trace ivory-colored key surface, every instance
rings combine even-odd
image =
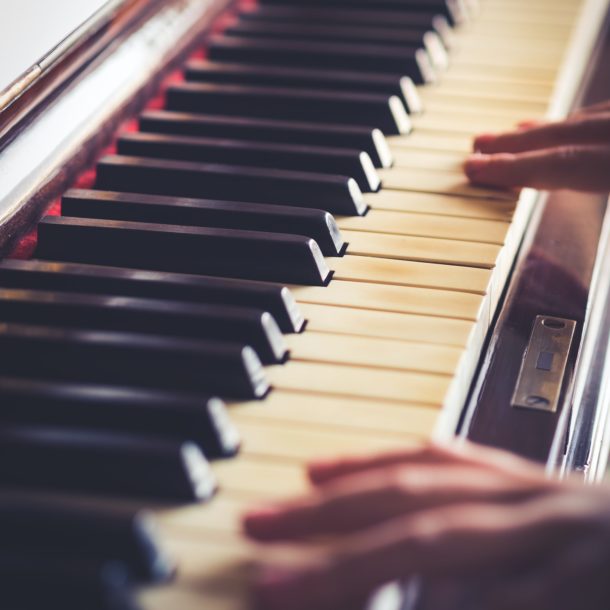
[[[388,143],[392,149],[397,148],[406,148],[410,150],[414,150],[420,148],[427,150],[446,152],[456,152],[465,154],[471,152],[472,148],[472,138],[466,135],[430,132],[423,130],[418,130],[410,134],[408,138],[403,136],[391,136],[387,137]],[[384,188],[392,188],[385,184]]]
[[[348,453],[356,447],[363,453],[371,453],[397,447],[401,442],[406,443],[411,436],[407,434],[401,439],[381,433],[377,435],[373,432],[366,433],[362,431],[340,430],[318,426],[294,425],[290,423],[269,421],[263,422],[252,422],[236,418],[237,422],[245,440],[243,444],[241,458],[246,459],[251,456],[267,459],[277,458],[283,462],[292,461],[299,463],[319,458]],[[326,384],[331,388],[328,393],[342,394],[341,376],[332,384]],[[278,387],[282,384],[290,385],[290,375],[279,375]],[[418,392],[422,394],[427,390],[424,379]],[[369,395],[374,396],[375,390],[371,387]],[[322,386],[325,380],[321,380],[320,387]],[[387,374],[386,370],[379,373]],[[294,362],[295,366],[302,364]]]
[[[481,295],[454,291],[366,283],[348,281],[334,280],[326,287],[313,287],[291,286],[292,291],[298,302],[331,305],[352,308],[445,317],[477,321],[481,306]]]
[[[246,593],[245,586],[240,589],[228,591],[218,591],[211,587],[210,592],[203,595],[200,591],[180,587],[147,589],[139,591],[137,598],[140,605],[148,610],[166,610],[173,608],[184,610],[195,610],[202,607],[202,600],[205,599],[206,608],[216,610],[252,610],[252,604],[250,596]]]
[[[396,167],[391,169],[382,169],[378,170],[384,186],[394,190],[416,191],[455,195],[467,197],[489,199],[500,199],[515,201],[519,196],[511,191],[474,186],[469,183],[463,174],[457,174],[453,172],[445,172],[418,168],[414,169],[401,167]]]
[[[157,520],[165,530],[170,529],[174,532],[181,532],[192,535],[204,534],[211,530],[220,533],[233,534],[239,531],[240,525],[240,518],[243,513],[250,505],[250,499],[240,496],[233,496],[228,493],[218,493],[214,500],[204,505],[194,505],[176,508],[172,507],[157,510]]]
[[[459,88],[452,89],[440,86],[436,89],[431,89],[422,94],[422,100],[425,107],[430,100],[441,101],[447,104],[463,104],[473,111],[479,110],[483,112],[488,108],[508,108],[521,114],[533,111],[544,111],[546,108],[546,102],[539,98],[511,96],[494,95],[492,92],[482,96],[472,94],[467,90],[457,89]]]
[[[412,150],[408,148],[404,148],[393,147],[392,152],[395,167],[419,168],[436,170],[456,173],[461,172],[467,155],[463,153],[451,152],[441,152],[426,150]],[[450,120],[453,125],[459,125],[459,120],[452,118]],[[426,115],[422,115],[418,119],[430,119]],[[417,122],[414,122],[415,129],[417,129]]]
[[[244,496],[250,501],[269,499],[304,493],[308,488],[308,483],[302,465],[292,461],[271,460],[267,458],[257,458],[241,456],[233,460],[225,460],[214,463],[214,473],[218,480],[220,490],[239,495]]]
[[[438,100],[433,98],[427,103],[425,115],[434,116],[438,113],[444,116],[451,115],[458,121],[463,118],[469,121],[473,115],[479,115],[483,121],[490,118],[507,120],[513,125],[523,120],[538,119],[544,119],[545,112],[542,108],[536,111],[530,110],[525,117],[522,112],[515,111],[515,109],[498,107],[490,108],[475,108],[446,101],[447,100]]]
[[[406,436],[426,439],[433,427],[437,416],[436,406],[407,403],[397,404],[354,398],[344,398],[306,394],[295,392],[276,390],[266,400],[229,404],[230,413],[235,422],[250,421],[262,422],[273,421],[288,423],[298,426],[303,425],[317,426],[338,431],[357,431],[368,433],[388,435],[400,440]]]
[[[413,116],[412,121],[413,127],[415,131],[424,130],[427,132],[452,133],[460,134],[473,138],[478,134],[490,131],[496,132],[510,129],[515,124],[512,119],[488,117],[477,117],[473,114],[469,116],[465,115],[458,117],[451,113],[444,115],[422,113],[421,115]],[[451,166],[451,170],[461,171],[461,163],[457,163]],[[440,163],[435,167],[438,169],[445,169],[444,164]],[[453,155],[459,158],[460,162],[464,161],[464,155]],[[397,161],[396,153],[394,153],[395,161]]]
[[[552,68],[560,58],[562,54],[562,50],[551,48],[541,43],[535,52],[536,60],[536,64],[541,67],[547,67]],[[484,62],[485,55],[480,47],[474,46],[472,47],[464,47],[455,49],[455,61],[460,62],[471,63]],[[527,65],[528,61],[532,59],[532,52],[529,48],[524,51],[513,50],[513,53],[519,57],[519,63]],[[506,49],[501,47],[495,49],[493,44],[487,50],[488,53],[495,52],[500,56]],[[546,100],[540,98],[536,98],[530,91],[525,97],[536,101],[544,105]],[[507,101],[516,99],[514,93],[509,93],[507,96]]]
[[[385,339],[332,334],[309,331],[300,336],[294,335],[286,338],[292,360],[321,363],[325,362],[367,367],[453,375],[463,351],[455,347],[420,343],[397,342]]]
[[[489,269],[422,262],[418,262],[349,255],[341,258],[333,259],[331,263],[335,280],[342,280],[401,286],[411,286],[468,292],[483,295],[487,291],[491,274]]]
[[[508,221],[512,219],[516,204],[512,201],[492,200],[487,200],[455,196],[441,195],[435,193],[409,192],[408,195],[401,191],[386,188],[378,193],[370,194],[364,194],[363,199],[368,206],[374,209],[403,212],[422,213],[453,217],[474,218]]]
[[[492,61],[488,64],[481,63],[474,65],[472,63],[458,62],[451,66],[451,73],[456,78],[461,78],[468,79],[475,76],[509,79],[511,80],[523,78],[523,79],[554,83],[557,76],[557,70],[550,68],[545,68],[532,64],[527,66],[521,65],[494,65]],[[486,110],[493,111],[497,109],[481,109],[483,114]],[[425,105],[429,112],[433,109],[429,105]],[[511,108],[507,107],[503,109],[510,112]],[[544,114],[543,110],[540,115]]]
[[[343,235],[348,244],[348,253],[357,255],[384,258],[432,262],[479,267],[489,269],[495,265],[501,248],[498,245],[436,238],[426,238],[404,235],[397,235],[356,231],[342,231]]]
[[[516,45],[526,46],[529,51],[532,47],[528,44],[525,36],[512,35],[510,40],[506,40],[498,37],[493,37],[486,33],[479,33],[469,36],[460,38],[452,51],[452,59],[457,56],[453,54],[454,51],[458,53],[464,49],[477,49],[485,51],[512,53]],[[560,38],[551,34],[550,36],[540,36],[536,42],[535,50],[548,49],[562,53],[564,52],[564,41]]]
[[[456,66],[455,70],[450,70],[443,77],[443,82],[454,87],[458,86],[462,86],[472,93],[485,92],[491,88],[498,93],[514,91],[515,87],[526,90],[537,95],[545,95],[548,99],[552,93],[554,88],[554,83],[552,79],[545,81],[538,79],[528,79],[524,77],[512,79],[503,77],[499,75],[494,76],[490,75],[472,74],[467,79],[457,73],[458,69]]]
[[[390,339],[397,341],[412,341],[465,347],[474,325],[471,321],[418,315],[323,305],[301,302],[300,307],[307,320],[307,328],[313,331],[340,333],[351,335],[376,337]]]
[[[426,214],[400,213],[373,209],[364,217],[341,217],[337,218],[338,227],[342,230],[373,232],[459,240],[502,245],[505,241],[507,232],[510,225],[506,222],[481,219],[463,219],[442,217]]]
[[[437,405],[442,403],[451,380],[449,376],[374,369],[362,367],[299,362],[294,361],[287,367],[277,366],[269,367],[267,371],[268,377],[273,387],[308,393],[330,394],[340,396],[351,396],[399,402],[414,402]]]

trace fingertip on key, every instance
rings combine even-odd
[[[474,140],[473,147],[474,152],[484,152],[497,138],[497,134],[489,133],[484,133],[476,136]]]
[[[299,590],[299,577],[295,572],[279,568],[276,566],[262,566],[256,575],[253,590],[256,610],[285,610],[295,605],[295,592]]]
[[[479,153],[476,153],[469,156],[464,163],[464,171],[470,180],[476,180],[479,175],[489,164],[492,156]]]
[[[241,522],[243,531],[248,537],[262,541],[273,537],[274,526],[281,511],[273,507],[261,507],[249,511],[242,515]]]

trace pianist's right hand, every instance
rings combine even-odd
[[[475,139],[474,148],[477,152],[469,157],[465,164],[465,171],[470,181],[477,184],[504,187],[531,187],[543,190],[566,189],[593,192],[610,192],[610,101],[580,111],[564,121],[548,123],[526,123],[515,131],[498,134],[484,134]]]
[[[338,460],[311,466],[309,474],[314,486],[310,495],[248,513],[243,521],[247,535],[271,549],[269,557],[263,555],[261,575],[256,588],[262,607],[268,610],[339,610],[364,608],[368,594],[384,582],[420,574],[433,591],[445,588],[468,593],[434,605],[435,610],[475,609],[496,610],[607,610],[610,590],[610,487],[586,487],[574,481],[562,482],[547,479],[541,467],[496,450],[467,445],[463,447],[434,447],[361,459]],[[483,588],[462,587],[471,582],[484,583]]]

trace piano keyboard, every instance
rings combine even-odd
[[[173,565],[156,545],[150,527],[133,516],[143,504],[154,511],[164,545],[179,564],[175,582],[161,587],[140,586],[136,602],[146,609],[238,610],[249,607],[246,579],[257,550],[240,536],[239,514],[254,503],[305,491],[303,464],[312,459],[414,445],[454,431],[488,330],[517,251],[529,210],[518,204],[519,194],[471,186],[460,169],[476,133],[509,128],[522,119],[544,119],[580,7],[571,0],[489,0],[446,3],[432,0],[262,0],[241,10],[237,19],[206,43],[206,59],[191,59],[184,69],[184,80],[168,85],[163,109],[147,109],[139,118],[139,131],[119,133],[115,151],[97,162],[95,184],[65,193],[61,216],[47,216],[39,225],[35,259],[0,262],[0,345],[16,356],[0,364],[0,395],[7,404],[0,439],[10,459],[24,461],[19,473],[2,470],[4,484],[26,488],[0,496],[0,509],[11,515],[11,502],[31,507],[40,487],[64,489],[63,495],[44,496],[49,508],[70,506],[87,537],[96,510],[119,541],[97,552],[81,590],[61,601],[68,607],[81,607],[84,594],[102,609],[110,592],[122,609],[134,601],[117,595],[124,574],[99,582],[100,558],[124,560],[138,583],[169,580]],[[42,568],[28,559],[15,574],[39,574]],[[129,517],[111,517],[120,506]]]

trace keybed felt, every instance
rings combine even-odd
[[[510,128],[520,120],[544,118],[579,7],[570,0],[485,0],[464,23],[452,28],[450,12],[440,19],[408,0],[397,15],[369,0],[312,1],[308,18],[305,0],[262,0],[260,6],[248,8],[226,34],[211,37],[207,59],[188,62],[185,82],[170,84],[164,109],[144,111],[139,132],[119,136],[116,154],[99,160],[94,188],[67,192],[60,218],[47,218],[39,225],[38,261],[0,263],[0,344],[26,346],[16,362],[0,371],[0,394],[24,401],[28,409],[1,423],[46,422],[41,413],[60,400],[67,419],[72,405],[87,405],[98,445],[124,473],[119,484],[103,477],[91,488],[89,481],[61,479],[67,491],[59,497],[33,493],[22,497],[89,509],[120,510],[132,524],[141,506],[124,488],[143,476],[147,458],[160,469],[159,479],[140,482],[168,552],[179,561],[175,582],[163,587],[140,586],[136,600],[143,609],[232,610],[251,608],[247,585],[254,559],[262,552],[241,537],[239,517],[250,505],[308,490],[303,465],[312,459],[419,445],[457,417],[523,231],[518,193],[475,187],[465,180],[461,166],[477,132]],[[55,456],[65,437],[35,430],[15,448],[16,454],[29,442],[41,457],[89,459],[94,469],[101,466],[83,438],[70,440],[72,453]],[[135,421],[147,400],[156,414],[146,428],[166,440],[154,443],[139,439]],[[27,391],[14,381],[34,359],[43,384]],[[409,42],[391,45],[379,35],[384,28],[396,39],[410,23]],[[109,404],[126,406],[119,421],[104,419],[103,409]],[[46,371],[38,351],[67,355]],[[198,443],[185,442],[191,420],[203,429]],[[17,482],[35,488],[34,466]],[[147,374],[130,367],[129,358],[147,363]],[[170,425],[172,396],[182,419]],[[96,581],[90,587],[104,601]],[[186,318],[198,327],[189,334]]]

